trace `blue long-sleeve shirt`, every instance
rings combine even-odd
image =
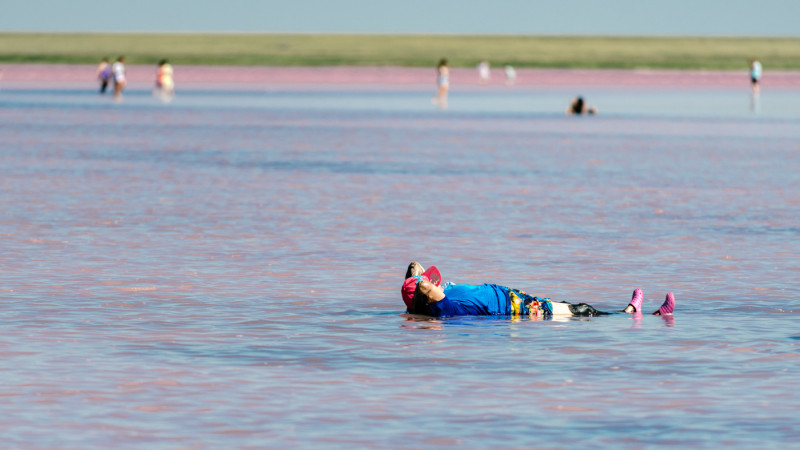
[[[448,286],[444,290],[445,298],[440,301],[428,304],[432,313],[436,317],[464,315],[510,315],[510,308],[508,288],[492,284],[472,285],[456,284]]]

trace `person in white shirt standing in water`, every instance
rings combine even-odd
[[[125,70],[124,63],[125,59],[124,56],[120,56],[112,66],[112,72],[114,84],[114,98],[118,100],[121,99],[122,90],[123,90],[126,84]]]
[[[762,74],[762,66],[760,62],[755,58],[750,61],[750,73],[753,92],[754,96],[759,94],[759,84]]]

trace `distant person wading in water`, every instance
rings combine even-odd
[[[583,303],[556,302],[550,299],[531,296],[524,291],[494,284],[473,285],[446,283],[441,287],[441,276],[437,268],[433,266],[426,270],[417,262],[410,262],[401,291],[402,297],[409,313],[437,317],[468,315],[494,315],[527,316],[533,318],[547,319],[556,316],[593,316],[608,315],[613,313],[599,311],[590,305]],[[644,297],[641,289],[635,289],[630,302],[620,313],[640,313]],[[674,296],[670,291],[661,307],[652,315],[672,315],[675,305]]]
[[[571,101],[570,106],[566,109],[566,113],[570,115],[582,115],[584,114],[593,115],[597,114],[598,111],[596,107],[587,105],[582,97],[579,96]]]
[[[432,103],[433,103],[443,109],[447,109],[447,99],[449,87],[449,68],[447,58],[442,58],[437,67],[437,83],[438,89],[437,96],[432,99]]]
[[[762,74],[762,66],[760,62],[755,58],[750,61],[750,76],[752,85],[753,93],[758,95],[759,91],[759,84]]]
[[[111,79],[111,66],[108,58],[104,58],[98,66],[96,75],[98,80],[100,83],[100,88],[99,93],[103,94],[106,92],[109,82]]]
[[[114,99],[121,99],[123,89],[126,87],[127,81],[125,75],[124,56],[120,56],[117,60],[112,66],[111,71],[113,76],[114,86]]]
[[[159,62],[156,77],[155,88],[154,86],[153,95],[159,97],[162,101],[167,102],[171,101],[174,96],[173,68],[165,58]]]

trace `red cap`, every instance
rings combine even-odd
[[[441,280],[441,274],[435,266],[431,266],[421,275],[417,277],[410,277],[405,280],[401,289],[402,298],[408,309],[411,310],[413,305],[413,299],[417,284],[421,280],[428,281],[439,287]]]

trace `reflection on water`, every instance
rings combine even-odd
[[[800,354],[795,320],[800,312],[797,285],[800,137],[796,107],[791,113],[763,91],[764,109],[757,119],[741,103],[741,93],[712,92],[691,105],[717,100],[721,110],[677,107],[693,93],[640,92],[639,101],[622,92],[599,91],[590,97],[602,114],[592,118],[564,117],[561,93],[514,95],[474,91],[460,99],[454,90],[448,112],[431,110],[426,93],[337,91],[278,93],[181,92],[169,106],[132,91],[120,105],[71,91],[3,91],[0,99],[0,293],[2,300],[2,421],[6,445],[13,447],[105,447],[120,443],[188,447],[295,446],[408,446],[462,444],[473,447],[717,445],[776,447],[797,441],[795,382]],[[438,265],[446,282],[495,282],[559,300],[585,301],[607,311],[623,308],[635,287],[645,289],[645,314],[542,321],[479,317],[432,319],[404,315],[398,289],[410,259]],[[650,316],[670,290],[677,294],[676,316]]]
[[[357,90],[317,87],[309,89],[269,87],[257,90],[208,89],[179,92],[172,105],[155,103],[150,90],[128,90],[121,103],[113,103],[111,98],[91,95],[84,89],[5,89],[1,98],[5,107],[65,107],[95,109],[121,108],[150,110],[159,107],[169,109],[215,110],[223,109],[283,112],[319,112],[361,114],[387,113],[414,114],[439,118],[465,114],[491,114],[510,117],[562,116],[567,105],[576,94],[573,88],[548,88],[465,87],[459,92],[450,95],[447,113],[433,114],[436,109],[430,105],[430,90],[406,88],[399,90],[381,89]],[[749,94],[749,108],[742,105],[743,91],[727,89],[671,88],[625,90],[594,87],[580,91],[590,103],[598,106],[601,116],[636,118],[654,117],[680,119],[699,118],[750,118],[754,111],[767,118],[800,120],[800,90],[783,88],[763,91],[759,94]]]
[[[760,96],[759,93],[754,91],[751,95],[750,100],[750,109],[753,113],[757,115],[760,114],[761,106]]]

